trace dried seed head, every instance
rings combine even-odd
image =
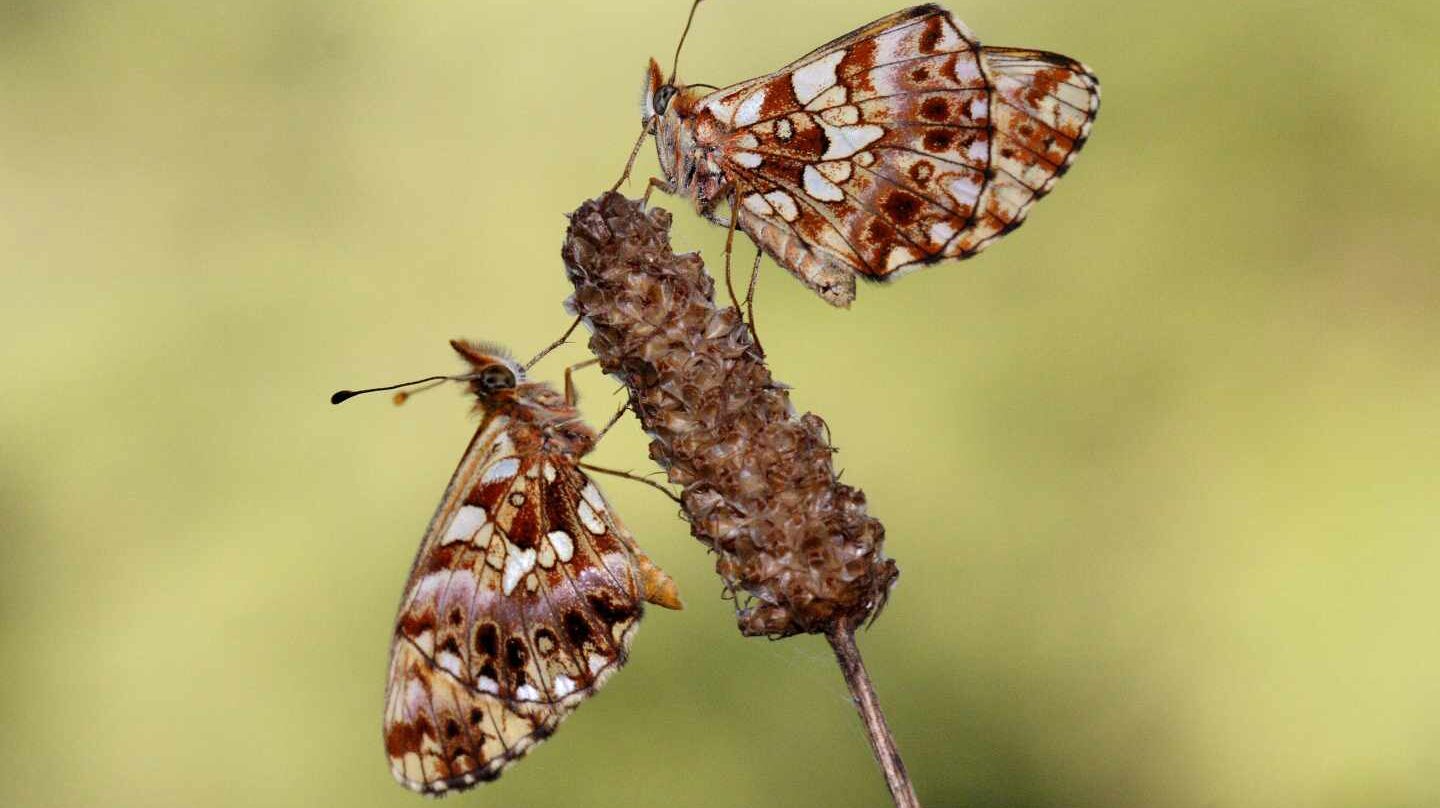
[[[826,423],[816,414],[795,415],[784,386],[773,380],[736,309],[715,307],[712,282],[697,254],[674,255],[669,243],[670,214],[611,193],[584,204],[572,214],[562,256],[576,291],[566,304],[590,326],[590,346],[606,372],[618,375],[628,387],[634,409],[652,438],[650,454],[683,489],[682,502],[694,536],[717,553],[716,570],[737,602],[739,628],[744,634],[782,637],[797,633],[821,633],[837,625],[856,626],[878,613],[899,570],[883,553],[884,526],[866,513],[864,493],[836,481]]]

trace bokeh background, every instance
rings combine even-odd
[[[1086,154],[1022,230],[974,261],[920,272],[889,288],[864,287],[853,311],[832,311],[767,262],[758,317],[776,374],[832,426],[846,480],[865,488],[904,572],[887,611],[861,642],[924,803],[934,806],[1408,807],[1440,805],[1440,651],[1436,629],[1440,469],[1439,5],[1432,2],[981,2],[954,8],[987,42],[1051,48],[1085,59],[1103,78],[1106,103]],[[330,390],[453,370],[449,336],[501,339],[526,357],[565,327],[561,216],[612,182],[635,135],[643,61],[670,53],[687,8],[683,0],[523,3],[270,0],[238,4],[8,0],[0,4],[0,520],[0,804],[8,806],[419,806],[389,778],[378,735],[392,612],[419,536],[474,425],[457,390],[429,394],[396,411],[381,397],[331,409]],[[605,486],[644,547],[680,581],[689,609],[649,615],[628,669],[523,763],[458,803],[480,805],[877,806],[887,799],[832,659],[819,639],[742,640],[704,554],[660,495],[613,480]],[[720,0],[702,6],[681,77],[720,84],[755,76],[895,7],[879,0],[818,3]],[[629,419],[597,451],[595,462],[649,472],[644,437]],[[676,208],[675,243],[717,257],[725,233]],[[613,411],[616,385],[592,371],[581,379],[592,422]],[[577,343],[540,367],[543,377],[589,355]]]

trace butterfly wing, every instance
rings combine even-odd
[[[735,187],[740,225],[775,259],[834,304],[845,305],[853,298],[853,273],[885,280],[943,258],[967,258],[1022,221],[1031,205],[1049,190],[1083,144],[1098,106],[1098,84],[1091,73],[1072,59],[1036,51],[984,48],[967,28],[942,8],[932,5],[903,10],[837,39],[775,73],[712,93],[698,102],[700,141],[708,130],[723,171]]]
[[[411,574],[396,626],[385,712],[385,742],[394,777],[409,788],[430,794],[460,789],[498,777],[503,769],[553,732],[559,722],[624,663],[652,575],[664,577],[639,550],[572,457],[544,453],[534,428],[503,416],[490,418],[471,443],[428,531]]]

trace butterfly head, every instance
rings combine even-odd
[[[470,382],[471,390],[484,405],[512,393],[524,380],[524,369],[500,347],[484,343],[458,339],[451,341],[451,345],[472,368],[471,372],[462,377]]]

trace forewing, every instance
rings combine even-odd
[[[385,715],[386,748],[396,780],[417,791],[438,793],[493,779],[508,765],[550,734],[561,720],[623,664],[642,609],[643,588],[638,560],[619,524],[587,500],[588,481],[568,456],[543,454],[535,428],[500,418],[488,422],[472,442],[430,527],[411,575],[396,626]]]
[[[838,39],[763,80],[717,92],[701,104],[730,132],[719,150],[723,167],[734,179],[744,211],[740,221],[765,234],[777,259],[795,250],[786,237],[859,274],[882,277],[903,265],[939,253],[970,217],[978,193],[988,135],[987,93],[973,37],[940,8],[929,6],[905,10]]]

